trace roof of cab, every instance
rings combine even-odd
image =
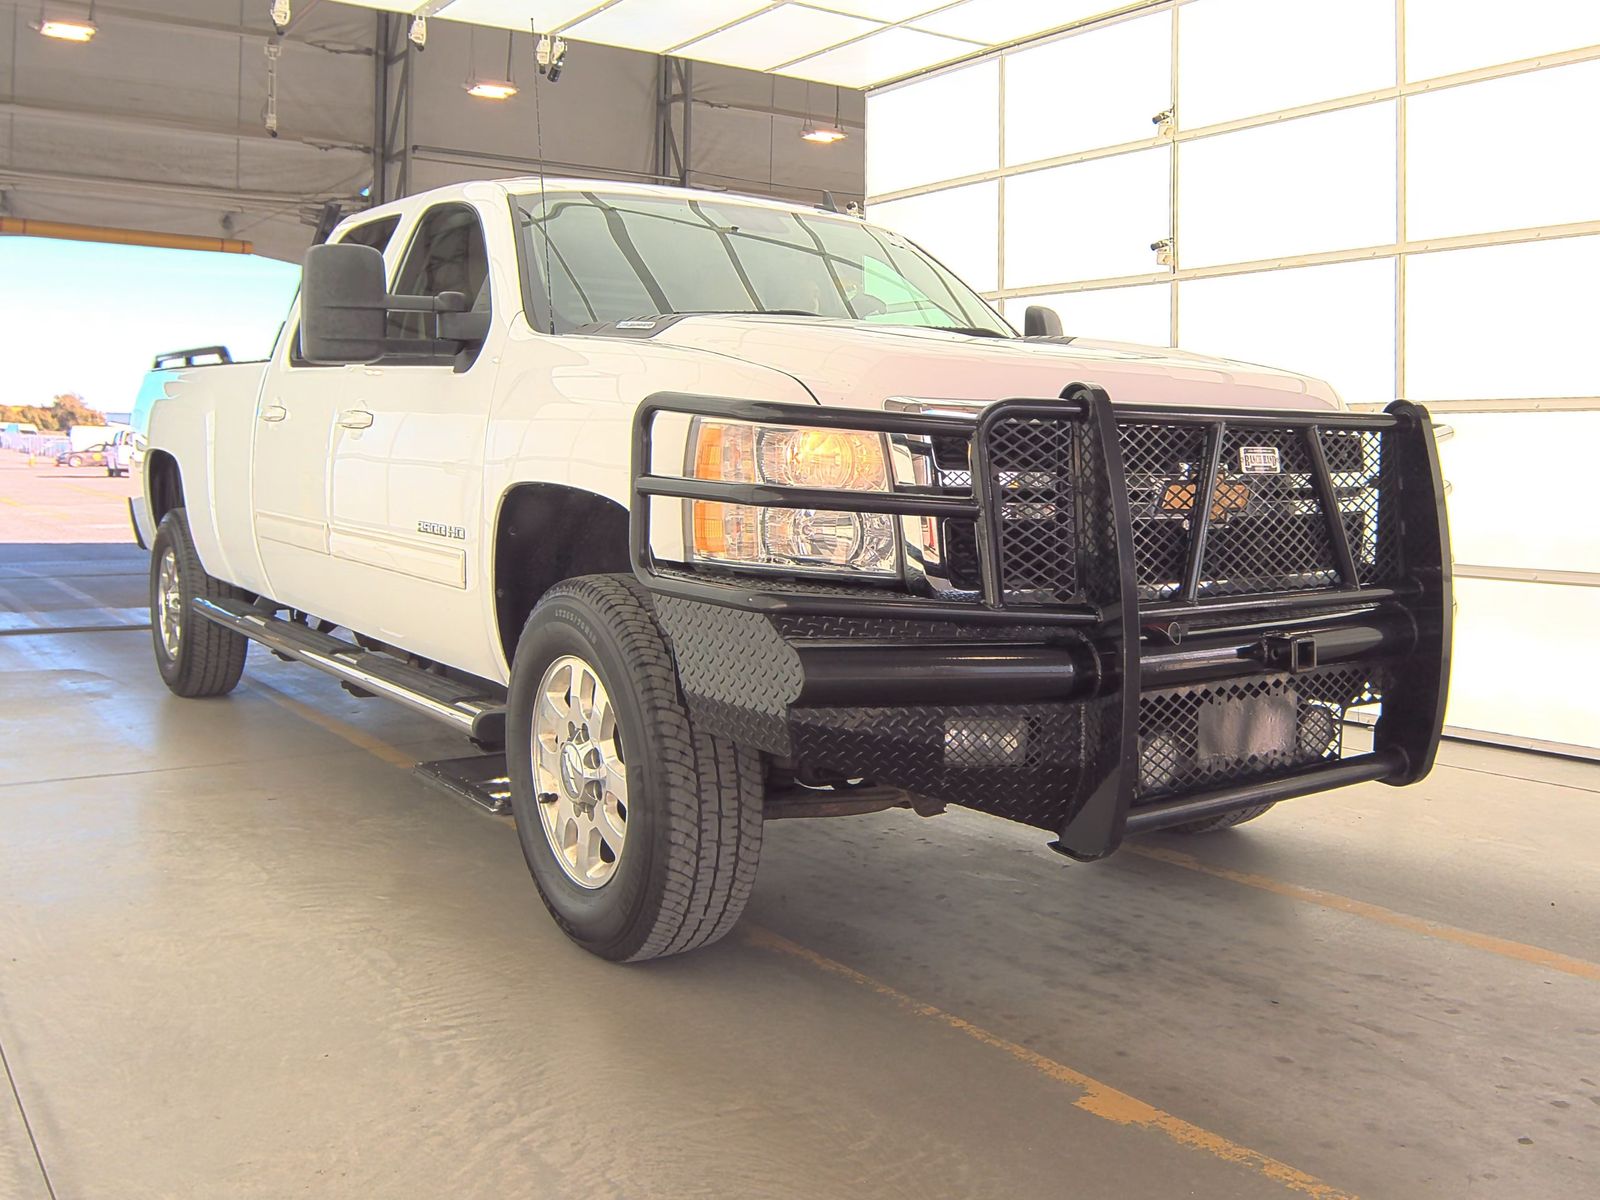
[[[612,194],[698,199],[726,204],[736,204],[811,215],[832,215],[827,210],[792,202],[723,191],[592,178],[521,176],[481,181],[466,181],[443,186],[408,196],[346,216],[339,226],[387,215],[400,215],[439,201],[463,196],[468,189],[487,185],[498,188],[509,195],[529,195],[543,190],[564,192],[583,191],[601,191]]]

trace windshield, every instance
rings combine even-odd
[[[552,301],[554,330],[567,333],[585,326],[666,314],[760,312],[852,319],[869,323],[951,329],[983,335],[1013,337],[1015,332],[970,288],[901,236],[851,218],[834,218],[709,199],[562,191],[513,197],[525,267]]]

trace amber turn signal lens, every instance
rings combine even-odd
[[[700,501],[694,501],[692,508],[693,540],[695,551],[705,555],[725,555],[727,551],[726,527],[724,513],[725,506],[719,503]]]

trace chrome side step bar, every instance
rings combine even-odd
[[[453,726],[483,747],[502,747],[505,735],[505,702],[503,694],[483,694],[484,685],[464,683],[411,666],[385,654],[367,650],[238,600],[212,600],[196,597],[192,603],[195,613],[261,644],[279,654],[326,672],[352,687],[399,702],[417,712]]]

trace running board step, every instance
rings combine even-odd
[[[497,753],[421,763],[413,769],[416,775],[459,798],[467,800],[493,815],[510,815],[512,811],[510,800],[511,788],[504,753]]]
[[[451,725],[485,747],[503,747],[505,735],[505,703],[503,695],[483,695],[483,686],[461,682],[414,667],[383,653],[370,651],[238,600],[214,600],[197,597],[191,603],[196,614],[262,644],[277,653],[328,673],[350,686],[398,702],[418,712]]]

